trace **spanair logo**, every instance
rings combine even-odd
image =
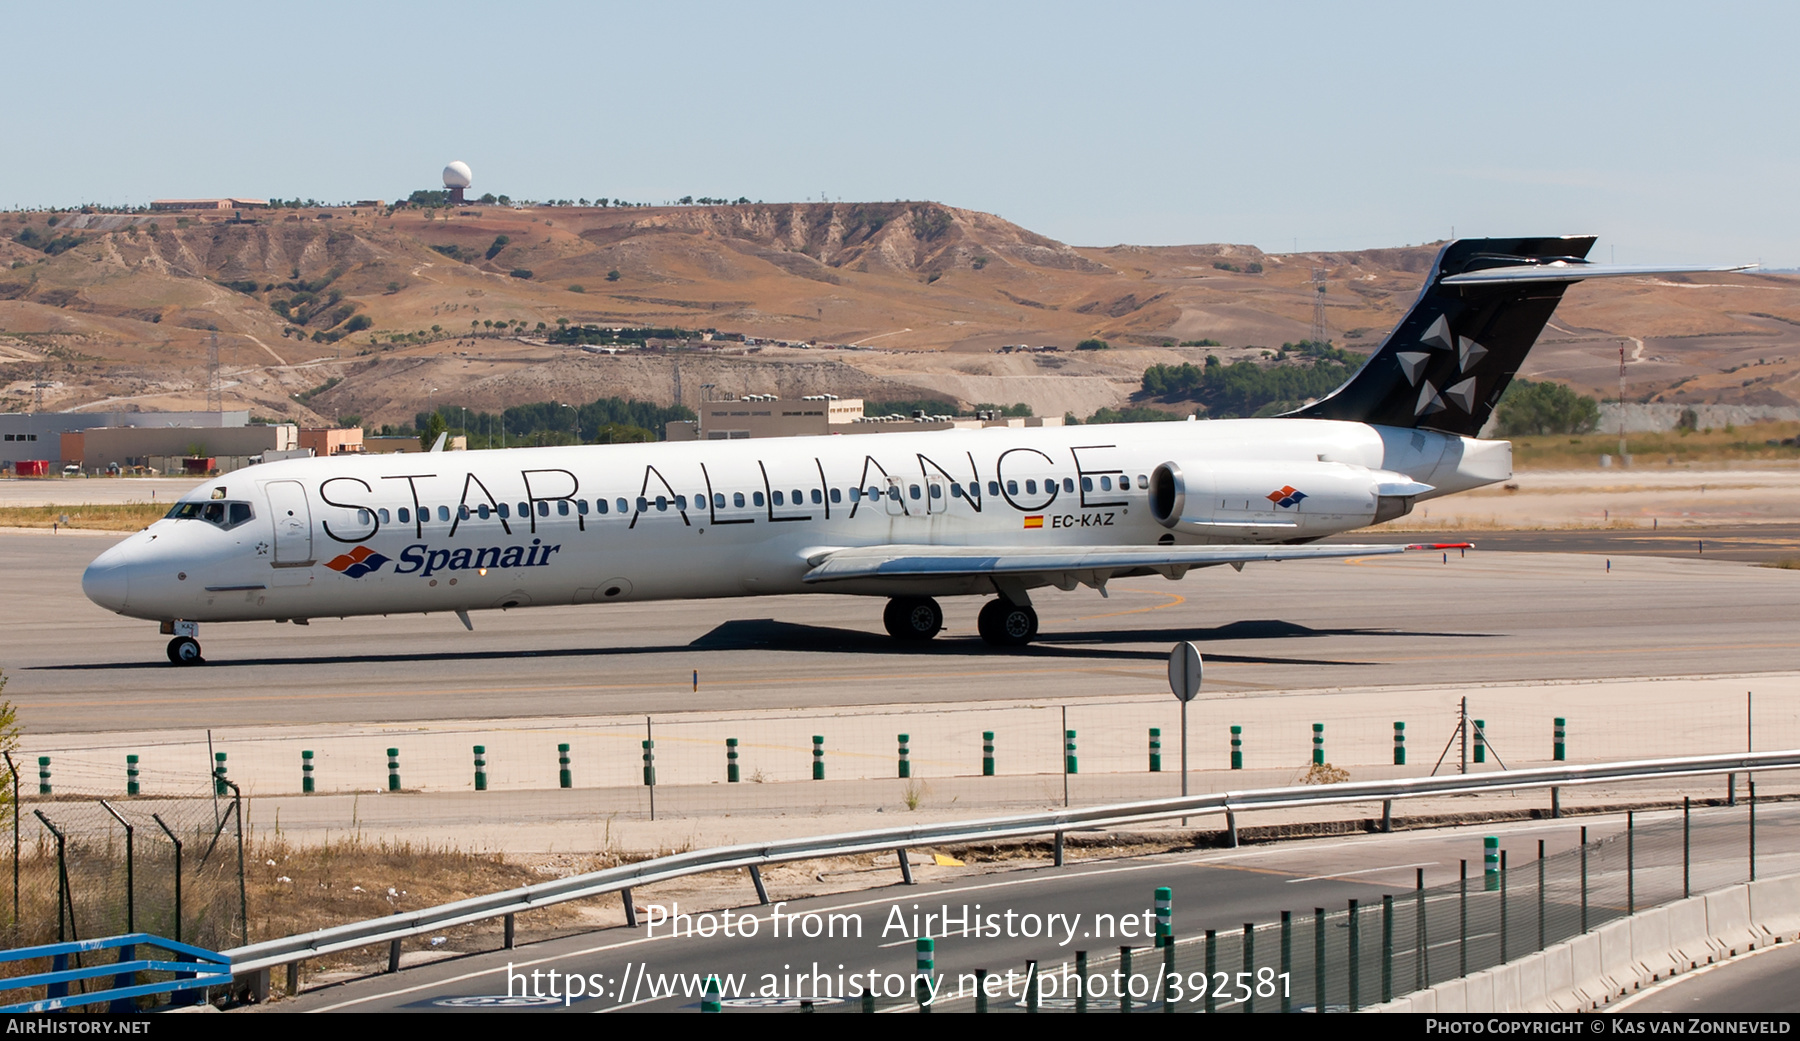
[[[357,546],[352,550],[325,563],[325,566],[352,578],[359,578],[377,570],[391,559],[364,546]]]
[[[1284,486],[1279,489],[1268,494],[1266,498],[1273,503],[1283,508],[1292,508],[1308,497],[1305,493],[1301,492],[1290,486]]]

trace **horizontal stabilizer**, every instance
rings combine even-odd
[[[875,578],[937,578],[1006,575],[1073,575],[1111,577],[1130,572],[1165,572],[1201,567],[1269,561],[1341,558],[1393,554],[1420,548],[1465,548],[1467,543],[1432,547],[1389,545],[1163,546],[1078,546],[1029,549],[1006,547],[899,545],[848,548],[815,554],[808,558],[812,568],[802,579],[808,583]]]
[[[1698,268],[1690,265],[1666,266],[1641,266],[1607,265],[1558,260],[1547,264],[1506,266],[1482,269],[1449,276],[1440,280],[1441,285],[1487,285],[1504,283],[1567,282],[1599,278],[1614,278],[1737,272],[1753,269],[1757,265],[1742,265]]]

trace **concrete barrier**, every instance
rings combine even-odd
[[[1800,931],[1800,886],[1788,885],[1788,878],[1758,880],[1747,887],[1747,909],[1743,920],[1746,927],[1753,921],[1775,934],[1786,934]]]
[[[1641,979],[1647,976],[1654,981],[1673,972],[1677,964],[1670,952],[1674,946],[1670,926],[1670,907],[1666,905],[1641,912],[1623,921],[1629,925],[1632,951],[1633,979]]]
[[[1708,935],[1714,955],[1727,957],[1753,943],[1765,933],[1752,923],[1763,922],[1774,932],[1792,932],[1800,923],[1800,915],[1781,915],[1778,905],[1784,900],[1800,902],[1800,886],[1788,884],[1785,878],[1756,883],[1752,886],[1738,886],[1705,895],[1708,923]],[[1761,892],[1768,895],[1761,901],[1773,914],[1762,914],[1765,908],[1757,906],[1753,894]]]

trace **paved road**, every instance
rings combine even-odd
[[[202,627],[209,667],[172,668],[153,624],[110,615],[81,596],[78,579],[85,564],[109,543],[105,538],[14,534],[0,537],[0,573],[6,574],[12,618],[0,661],[28,729],[44,731],[561,715],[985,700],[998,696],[1107,697],[1164,690],[1164,658],[1174,641],[1196,640],[1208,657],[1208,691],[1223,693],[1431,682],[1448,684],[1779,671],[1800,663],[1800,573],[1694,558],[1602,558],[1582,555],[1491,552],[1280,564],[1196,572],[1180,583],[1144,578],[1114,583],[1110,600],[1087,591],[1034,593],[1043,618],[1043,642],[1019,652],[996,652],[974,635],[975,598],[947,603],[948,631],[923,648],[897,645],[880,632],[880,600],[821,596],[537,609],[476,614],[473,634],[447,615],[315,620],[309,628],[258,622]]]
[[[546,1011],[692,1010],[698,994],[650,997],[651,981],[741,975],[745,993],[767,984],[780,997],[805,996],[808,985],[855,994],[874,971],[888,991],[880,1007],[907,1012],[906,977],[914,967],[914,936],[926,930],[936,937],[935,968],[952,982],[979,969],[1016,975],[1012,996],[993,1001],[994,1011],[1015,1011],[1027,959],[1038,959],[1041,972],[1056,973],[1082,949],[1091,952],[1090,972],[1112,972],[1120,945],[1135,946],[1134,971],[1155,973],[1159,962],[1140,932],[1156,886],[1172,887],[1177,935],[1195,941],[1209,928],[1234,941],[1248,922],[1270,926],[1284,909],[1295,913],[1291,960],[1295,1008],[1312,1005],[1313,907],[1342,910],[1351,899],[1361,904],[1362,1003],[1379,1000],[1382,897],[1394,894],[1404,912],[1422,869],[1427,887],[1455,882],[1461,859],[1469,862],[1475,899],[1461,934],[1455,891],[1437,894],[1429,942],[1435,980],[1454,973],[1463,934],[1492,956],[1509,928],[1514,958],[1536,941],[1535,858],[1539,839],[1552,857],[1575,848],[1584,822],[1593,843],[1621,832],[1622,818],[1590,818],[1583,822],[1540,822],[1288,843],[1234,850],[1174,854],[967,876],[911,887],[896,886],[757,908],[737,884],[736,929],[755,934],[724,936],[719,906],[668,908],[668,913],[713,911],[715,916],[674,926],[608,929],[507,951],[482,953],[315,990],[273,1007],[305,1011],[452,1010],[495,995],[526,990],[548,991],[548,970],[596,981],[600,995],[542,1005]],[[1741,825],[1741,811],[1716,810],[1695,815],[1695,871],[1742,872],[1735,843],[1717,841]],[[1480,894],[1481,836],[1499,835],[1516,877],[1509,925],[1493,915],[1499,893]],[[1610,899],[1623,896],[1622,857],[1593,852],[1590,870],[1594,922],[1623,913]],[[1563,862],[1548,912],[1568,924],[1579,907],[1576,862]],[[1341,917],[1327,927],[1334,1005],[1348,993],[1342,967],[1350,938]],[[1251,960],[1252,971],[1280,967],[1279,932],[1264,929]],[[1769,873],[1800,868],[1800,853],[1766,851],[1758,870]],[[1179,948],[1183,972],[1201,966],[1203,947],[1189,943]],[[1394,939],[1397,952],[1413,950],[1411,921],[1403,918]],[[1800,817],[1800,809],[1767,807],[1761,816],[1771,824]],[[1417,965],[1398,955],[1394,964],[1402,992]],[[944,1011],[969,1011],[973,995],[945,996]],[[1236,973],[1244,964],[1234,943],[1217,968]],[[634,901],[647,910],[660,903],[654,890],[639,890]],[[1640,859],[1639,900],[1652,884]],[[1261,1010],[1275,1011],[1280,1001],[1267,994]],[[803,984],[816,968],[829,982]],[[1134,918],[1134,935],[1121,935],[1126,916]],[[1645,857],[1650,832],[1641,832],[1639,855]],[[959,932],[966,913],[977,935]]]
[[[1629,1013],[1676,1013],[1725,1012],[1800,1013],[1800,991],[1793,984],[1800,971],[1800,944],[1788,944],[1769,948],[1684,974],[1617,1009]]]

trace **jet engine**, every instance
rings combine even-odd
[[[1239,464],[1171,460],[1156,467],[1150,478],[1150,506],[1153,516],[1167,529],[1189,535],[1265,541],[1308,539],[1378,523],[1408,514],[1416,497],[1434,489],[1405,474],[1350,464],[1323,461],[1267,462]]]

